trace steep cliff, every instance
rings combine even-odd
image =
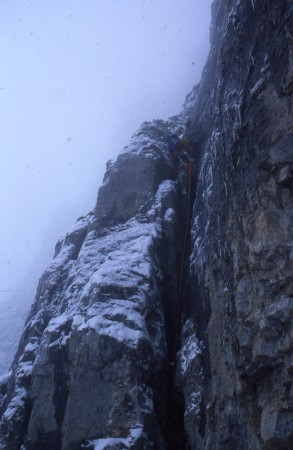
[[[1,428],[0,448],[15,450],[134,449],[287,449],[293,447],[293,338],[292,334],[293,302],[293,136],[292,103],[293,81],[293,6],[291,0],[214,0],[211,32],[211,51],[200,84],[188,95],[182,114],[165,121],[145,122],[113,163],[109,162],[93,213],[79,219],[73,230],[57,244],[54,260],[43,275],[10,372],[0,383]],[[187,172],[182,161],[177,177],[167,149],[167,136],[173,132],[188,139],[192,172]]]
[[[293,446],[292,359],[293,254],[292,249],[293,227],[293,126],[292,103],[293,81],[293,6],[292,1],[217,1],[213,6],[212,47],[193,117],[193,133],[199,140],[201,159],[192,227],[191,284],[190,305],[186,312],[187,317],[200,317],[197,326],[199,337],[204,342],[203,367],[204,380],[201,411],[203,448],[238,449],[287,449]]]

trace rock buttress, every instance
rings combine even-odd
[[[180,116],[168,122],[158,121],[143,124],[114,163],[109,163],[94,212],[78,220],[74,229],[57,245],[54,259],[41,278],[36,297],[13,364],[11,377],[2,381],[1,392],[2,415],[1,430],[2,448],[19,449],[22,444],[26,450],[65,450],[103,448],[162,449],[183,447],[185,440],[183,428],[179,430],[176,414],[172,415],[171,425],[165,404],[170,403],[169,365],[171,361],[172,341],[170,337],[175,321],[175,294],[177,283],[175,264],[178,246],[178,210],[184,206],[185,197],[178,192],[179,181],[172,181],[173,167],[166,147],[167,135],[173,131],[182,132],[186,118]],[[176,427],[176,432],[170,437],[172,426]]]
[[[184,114],[167,122],[144,123],[114,164],[109,163],[94,212],[79,220],[75,229],[57,244],[55,259],[43,275],[10,373],[1,383],[0,396],[2,416],[0,447],[14,450],[23,445],[26,450],[89,449],[98,448],[260,450],[293,448],[292,356],[293,278],[292,233],[293,161],[292,96],[293,89],[292,4],[291,0],[215,0],[212,7],[211,52],[200,83],[187,98]],[[189,136],[197,163],[192,178],[193,213],[190,221],[186,175],[182,174],[172,182],[172,165],[165,150],[168,132],[187,133],[182,124],[189,116]],[[187,229],[187,243],[182,241]]]

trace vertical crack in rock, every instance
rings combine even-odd
[[[185,285],[188,268],[185,262],[189,243],[191,214],[190,210],[193,203],[194,197],[193,189],[191,189],[191,182],[195,176],[195,166],[189,176],[186,167],[182,166],[176,183],[177,187],[176,218],[173,222],[172,232],[170,232],[170,224],[165,225],[164,233],[165,237],[162,241],[162,247],[159,253],[161,256],[161,263],[164,268],[163,289],[162,301],[164,313],[168,357],[165,372],[166,383],[165,388],[165,397],[160,407],[160,417],[168,449],[173,450],[180,448],[185,449],[190,448],[184,422],[185,403],[182,388],[176,381],[176,362],[177,353],[180,341],[180,333],[181,319],[185,298],[184,285]],[[190,182],[190,192],[188,192],[189,188]],[[189,138],[188,132],[186,137]]]
[[[293,448],[293,330],[293,116],[293,6],[290,0],[261,1],[215,0],[212,7],[211,49],[201,82],[187,97],[182,114],[165,121],[144,122],[114,163],[109,161],[94,211],[78,220],[72,231],[56,245],[55,257],[40,279],[36,297],[30,313],[10,372],[0,379],[0,448],[12,450],[67,450],[140,449],[267,450]],[[188,177],[182,161],[177,179],[167,147],[167,136],[172,133],[188,138],[193,165],[191,209],[188,215]]]

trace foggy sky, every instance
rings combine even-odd
[[[6,345],[15,345],[14,338],[7,336],[5,322],[13,320],[16,335],[20,330],[30,302],[32,302],[39,276],[52,257],[56,240],[70,229],[77,217],[90,211],[94,206],[98,188],[102,181],[106,160],[115,158],[142,121],[158,118],[166,119],[180,111],[186,95],[199,80],[209,48],[210,0],[0,0],[0,52],[1,56],[0,77],[0,147],[1,151],[0,180],[1,223],[0,300],[2,313],[0,319],[0,359],[5,357]],[[4,343],[3,333],[9,342]]]

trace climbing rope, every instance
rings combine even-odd
[[[176,356],[176,352],[178,344],[179,325],[180,315],[180,309],[182,290],[183,283],[184,267],[187,245],[187,240],[189,224],[190,209],[191,197],[191,187],[192,169],[192,165],[190,160],[188,166],[188,188],[187,207],[187,211],[185,229],[183,246],[181,266],[180,270],[179,285],[177,301],[176,310],[176,326],[175,339],[174,360]]]

